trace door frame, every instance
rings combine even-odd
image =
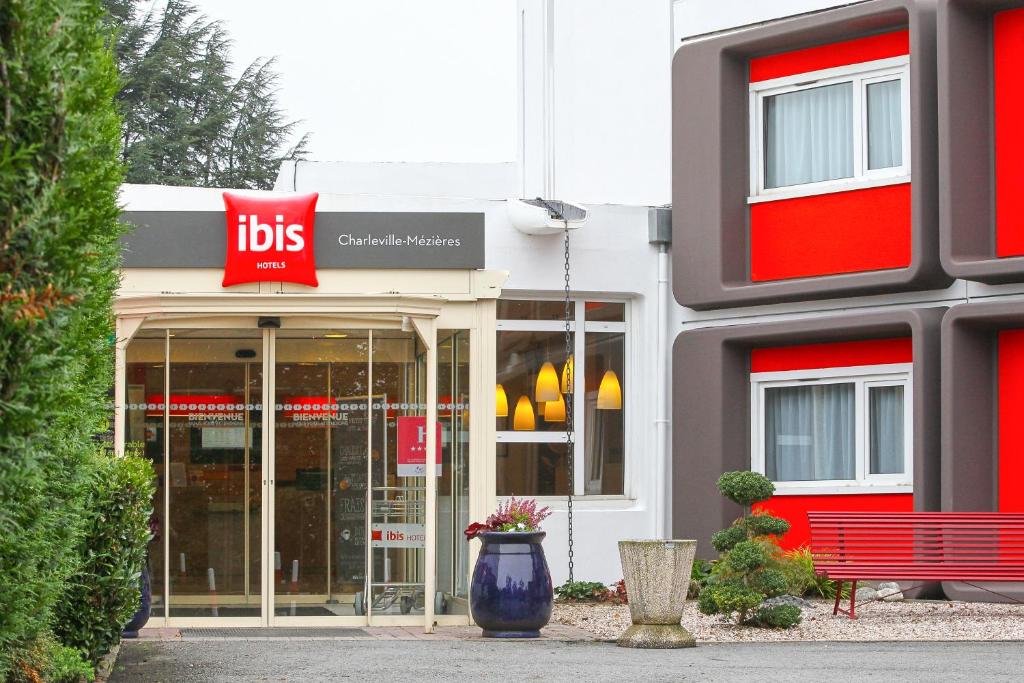
[[[411,325],[425,348],[427,357],[426,416],[428,425],[437,421],[437,356],[436,339],[439,317],[445,318],[446,327],[469,330],[471,340],[479,342],[483,337],[478,323],[493,319],[494,302],[490,297],[472,302],[472,310],[463,306],[453,316],[441,316],[446,300],[435,296],[382,296],[327,302],[306,297],[275,296],[278,308],[262,297],[236,296],[229,297],[158,295],[120,299],[116,305],[114,413],[115,453],[123,455],[125,436],[125,401],[127,346],[139,329],[258,329],[256,315],[280,315],[289,328],[328,329],[387,329]],[[267,587],[272,583],[270,522],[273,497],[267,469],[272,457],[272,432],[264,421],[261,437],[264,455],[261,462],[262,494],[266,502],[261,513],[261,617],[173,617],[166,615],[150,619],[169,627],[231,626],[246,627],[271,625],[275,621],[271,604],[273,593]],[[422,625],[429,634],[437,624],[471,624],[470,615],[435,615],[433,599],[425,599],[423,615],[372,615],[372,610],[364,617],[286,617],[289,625],[323,626]],[[432,596],[436,590],[437,531],[436,521],[437,477],[427,477],[425,566],[424,581],[425,596]],[[493,431],[493,406],[477,398],[471,430],[478,432],[472,443],[486,443],[487,434]],[[478,398],[488,394],[478,390],[488,383],[482,379],[484,357],[493,368],[493,348],[482,356],[476,343],[471,348],[471,384]],[[263,391],[265,401],[272,396],[271,363],[274,356],[273,332],[263,329],[264,359]],[[477,516],[494,502],[494,485],[481,492],[471,484],[470,515]],[[493,462],[493,449],[478,448],[470,461],[471,480],[478,482],[492,467],[483,451],[487,449]],[[426,439],[426,471],[431,472],[439,457],[433,439]],[[163,579],[165,607],[169,582],[169,564],[165,562]],[[164,535],[164,554],[167,558],[169,539]],[[165,396],[169,389],[169,373],[165,373]],[[482,429],[489,414],[492,429]],[[272,411],[264,411],[263,420],[270,420]],[[169,496],[163,500],[166,519]],[[478,550],[471,550],[471,566]],[[170,460],[164,457],[165,475]],[[169,345],[169,337],[165,337],[165,352]]]

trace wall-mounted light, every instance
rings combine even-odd
[[[546,402],[543,415],[545,422],[566,422],[566,406],[564,397],[560,395],[557,401]]]
[[[560,394],[559,389],[559,379],[555,369],[551,362],[545,362],[540,369],[536,380],[535,395],[534,399],[539,403],[553,401],[557,400]]]
[[[513,419],[513,429],[516,431],[533,431],[535,428],[535,417],[532,404],[527,396],[520,396],[517,402]]]
[[[604,374],[599,387],[596,405],[596,409],[615,410],[620,410],[622,407],[622,399],[621,386],[615,371],[609,370]]]
[[[508,401],[506,393],[502,384],[496,384],[496,417],[508,417]]]

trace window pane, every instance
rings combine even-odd
[[[849,480],[855,479],[855,385],[850,383],[770,388],[765,391],[765,445],[766,475],[773,481]]]
[[[901,80],[888,81],[868,84],[866,88],[867,100],[868,169],[892,168],[902,165],[901,95]]]
[[[565,301],[537,301],[515,300],[497,300],[496,319],[501,320],[522,320],[563,321],[565,317]],[[575,304],[570,304],[570,316],[574,316]]]
[[[771,188],[853,177],[852,83],[848,82],[797,91],[764,98],[764,138],[765,188]]]
[[[896,474],[904,472],[904,446],[905,442],[904,421],[904,386],[899,386],[869,387],[870,435],[870,474]]]
[[[625,335],[621,333],[588,333],[585,338],[586,346],[585,364],[584,465],[584,485],[586,494],[623,495],[624,433],[624,402],[622,398],[625,385],[624,364]]]
[[[499,442],[496,449],[497,495],[510,496],[568,495],[568,470],[567,445],[563,443],[507,443]]]
[[[589,301],[585,303],[585,320],[590,321],[613,322],[624,322],[625,318],[625,303],[599,302],[591,302]]]
[[[560,396],[563,370],[567,359],[564,332],[540,332],[498,331],[497,336],[497,383],[502,389],[496,389],[498,402],[502,391],[507,403],[507,416],[497,416],[497,431],[566,431],[565,410],[555,401],[550,411],[547,403],[537,401],[538,378],[546,363],[551,364],[540,384],[552,387]],[[517,426],[516,416],[517,406],[520,412],[520,419]]]

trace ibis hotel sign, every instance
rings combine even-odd
[[[223,286],[260,281],[292,282],[317,287],[317,269],[478,269],[484,267],[484,214],[476,212],[316,212],[317,195],[248,195],[224,192],[225,211],[127,211],[121,217],[135,228],[122,238],[125,268],[224,268]]]

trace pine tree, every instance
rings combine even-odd
[[[272,186],[282,158],[303,158],[308,137],[303,136],[293,148],[286,147],[296,125],[287,119],[276,99],[277,78],[273,59],[261,59],[248,66],[236,80],[231,77],[231,40],[220,22],[207,20],[190,0],[170,0],[156,13],[139,14],[136,0],[104,0],[117,35],[114,49],[123,83],[117,98],[124,119],[121,142],[128,182],[266,189]]]

